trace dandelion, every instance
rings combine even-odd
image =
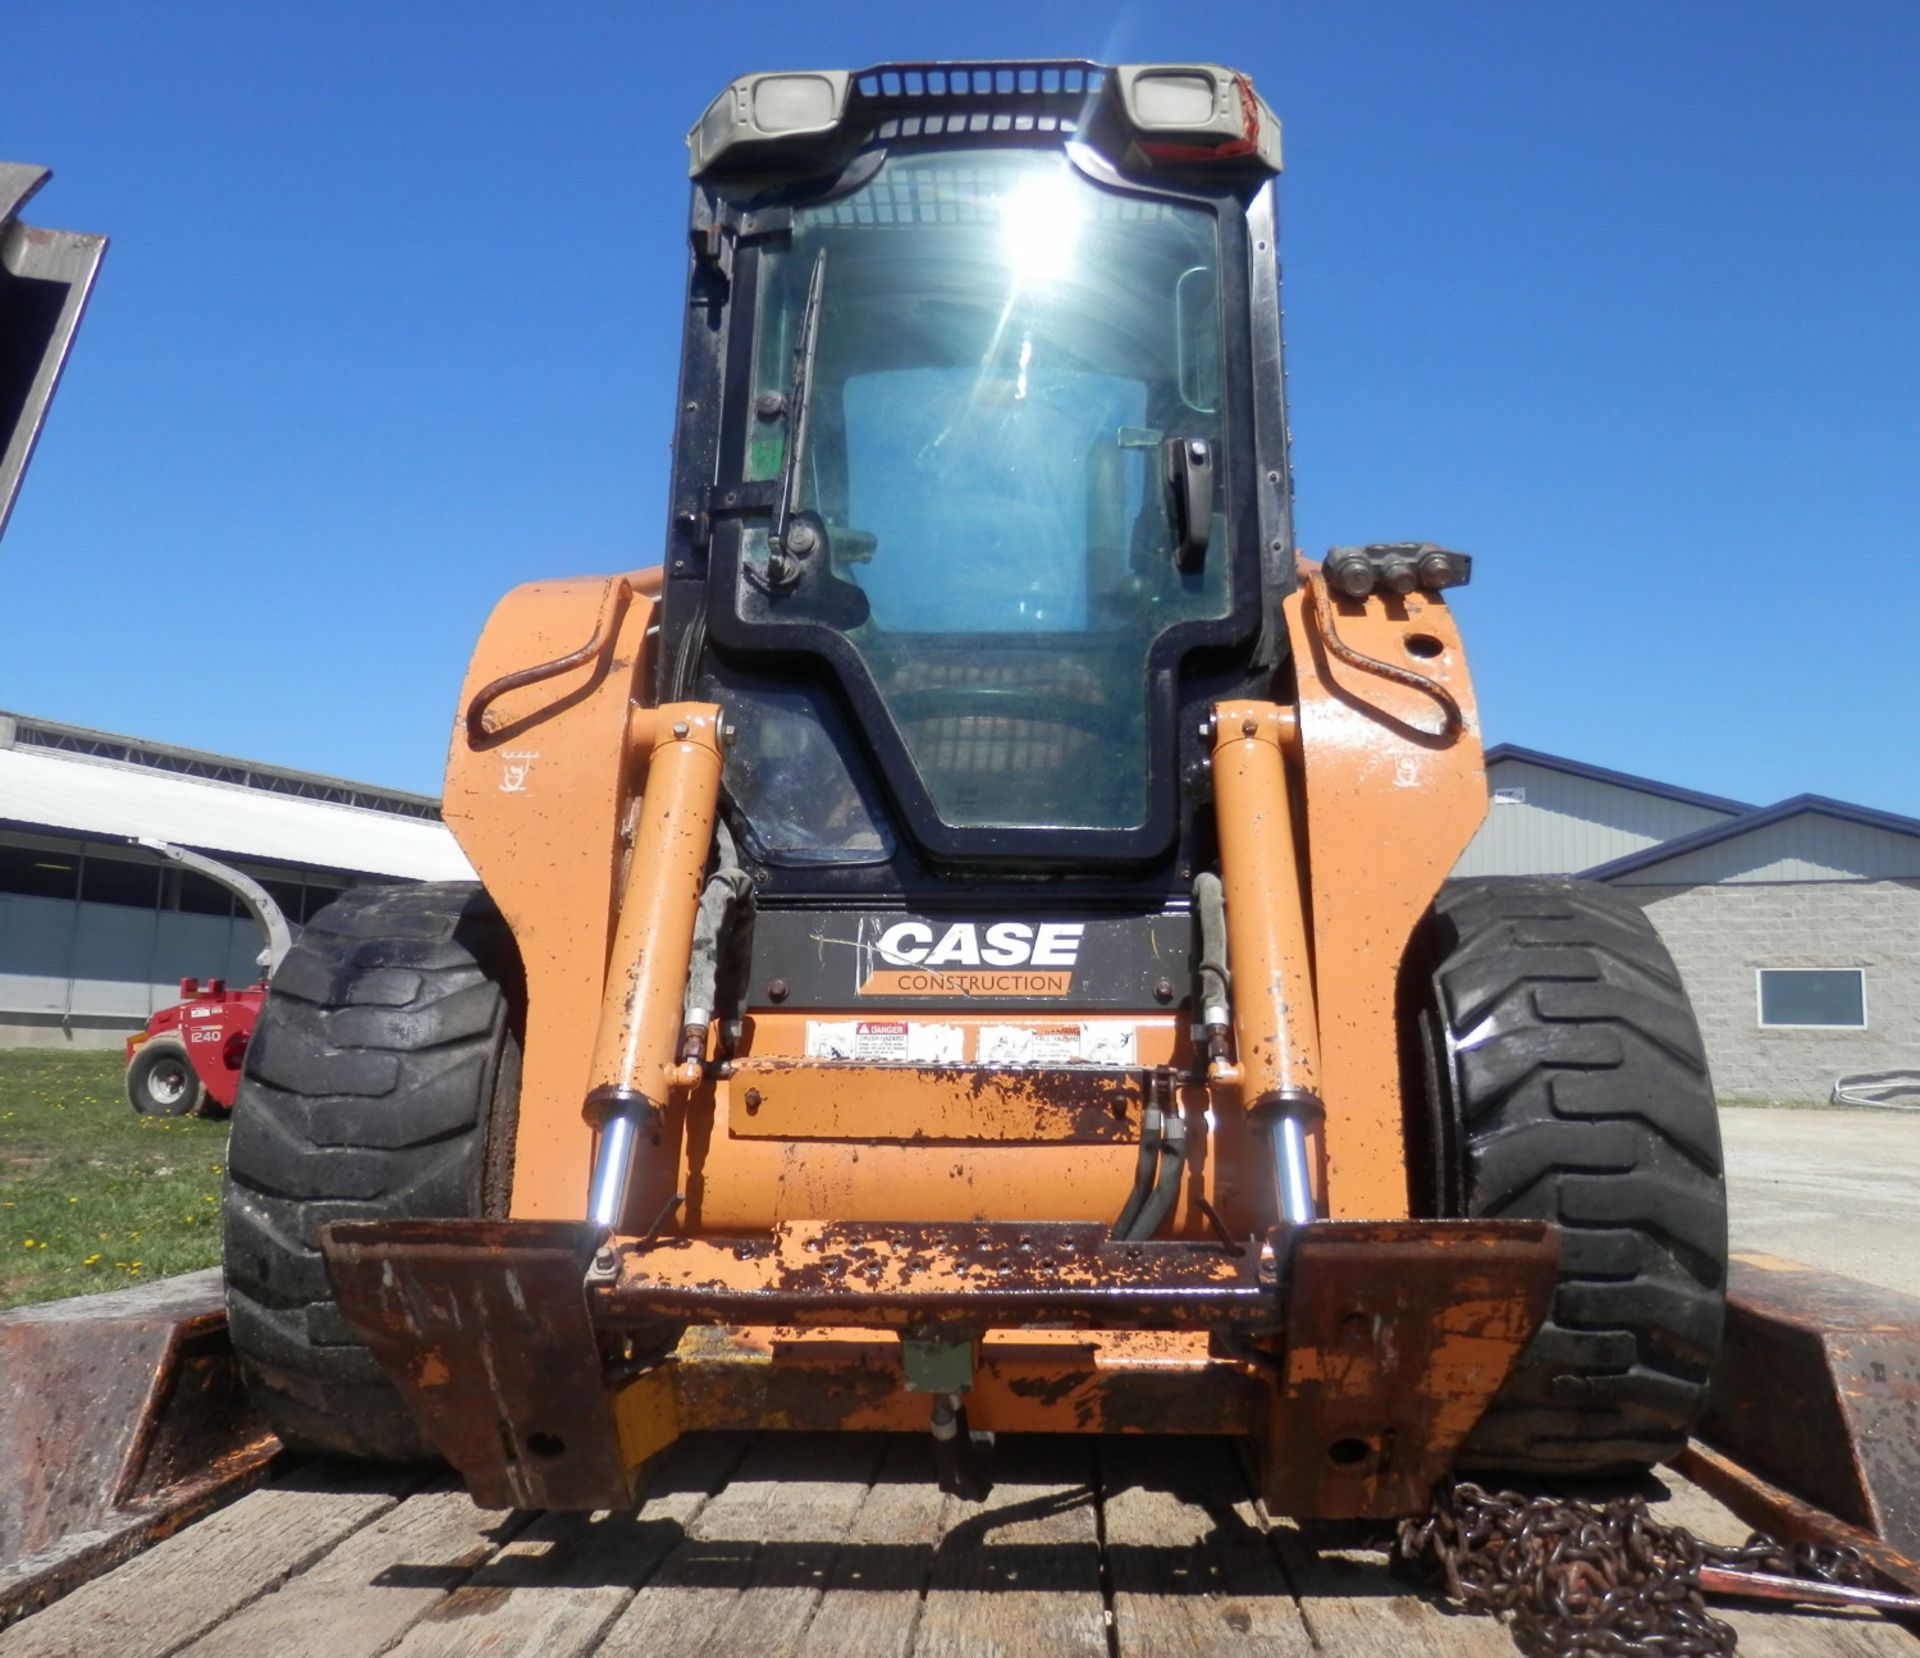
[[[34,1240],[30,1237],[24,1240],[23,1247],[29,1249],[36,1247]]]
[[[88,1267],[94,1266],[101,1260],[101,1256],[97,1253],[87,1256],[82,1264]]]

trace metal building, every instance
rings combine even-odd
[[[1487,820],[1457,867],[1457,874],[1575,873],[1617,886],[1644,908],[1672,952],[1699,1015],[1718,1094],[1726,1099],[1825,1102],[1841,1077],[1920,1071],[1920,821],[1807,794],[1762,808],[1503,744],[1486,754],[1490,802]]]
[[[262,883],[296,926],[342,889],[367,880],[473,878],[433,799],[10,714],[0,714],[0,1046],[112,1046],[176,996],[182,977],[251,983],[265,938],[225,889],[138,846],[143,837],[164,840],[229,862]]]

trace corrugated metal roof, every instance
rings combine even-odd
[[[433,797],[395,790],[261,762],[0,710],[0,747],[43,748],[95,756],[210,780],[240,784],[256,789],[436,820],[440,803]]]
[[[1805,793],[1752,813],[1586,869],[1583,878],[1634,884],[1714,884],[1745,881],[1801,881],[1920,878],[1920,820]]]
[[[1571,777],[1609,784],[1644,794],[1725,814],[1743,814],[1757,809],[1752,803],[1711,795],[1635,774],[1627,773],[1508,743],[1501,743],[1487,750],[1484,759],[1488,767],[1510,760],[1558,771]]]
[[[473,880],[473,870],[442,823],[184,776],[89,756],[48,750],[0,748],[0,819],[19,827],[67,833],[108,840],[154,837],[206,852],[360,874],[429,880]]]

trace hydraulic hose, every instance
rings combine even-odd
[[[704,885],[697,907],[683,1014],[681,1061],[700,1058],[708,1025],[717,1012],[720,964],[738,911],[750,900],[754,890],[750,875],[740,866],[732,836],[723,819],[715,816],[716,867]]]
[[[1200,952],[1195,965],[1200,1023],[1206,1034],[1209,1060],[1226,1058],[1226,1042],[1231,1023],[1230,976],[1228,965],[1228,941],[1223,886],[1219,876],[1209,871],[1196,875],[1192,885],[1192,900],[1200,934]]]
[[[1180,1187],[1185,1157],[1185,1130],[1183,1118],[1176,1104],[1169,1102],[1161,1111],[1161,1128],[1158,1140],[1159,1170],[1152,1192],[1123,1241],[1145,1241],[1154,1237],[1173,1210]]]
[[[1162,1133],[1162,1113],[1157,1095],[1151,1095],[1142,1113],[1142,1128],[1133,1186],[1123,1210],[1113,1226],[1114,1241],[1130,1241],[1134,1227],[1153,1189]]]
[[[1163,1070],[1150,1074],[1146,1103],[1143,1109],[1140,1147],[1133,1187],[1112,1234],[1116,1241],[1134,1242],[1152,1239],[1172,1211],[1179,1191],[1185,1157],[1185,1124],[1174,1093],[1172,1077]]]

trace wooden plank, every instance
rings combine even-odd
[[[1237,1653],[1309,1656],[1314,1648],[1299,1607],[1269,1544],[1262,1519],[1233,1446],[1217,1439],[1109,1438],[1099,1443],[1104,1551],[1118,1649],[1121,1656]]]
[[[417,1478],[409,1472],[358,1465],[311,1464],[217,1512],[0,1635],[2,1658],[154,1658],[171,1652],[331,1551],[340,1542],[392,1509]]]
[[[943,1529],[946,1498],[939,1488],[929,1437],[920,1435],[890,1434],[875,1478],[836,1555],[827,1586],[797,1650],[799,1658],[908,1658],[916,1637],[923,1594]]]
[[[771,1434],[763,1437],[616,1624],[608,1630],[598,1658],[670,1658],[703,1651],[723,1654],[790,1651],[804,1633],[830,1577],[836,1551],[866,1497],[884,1445],[877,1435]]]
[[[1512,1640],[1494,1619],[1458,1615],[1411,1591],[1357,1531],[1265,1520],[1226,1441],[1181,1439],[1002,1439],[991,1498],[974,1504],[940,1494],[927,1441],[916,1436],[694,1436],[664,1455],[636,1516],[523,1516],[482,1512],[450,1484],[409,1495],[405,1473],[315,1464],[234,1504],[0,1636],[0,1658],[377,1658],[450,1658],[513,1652],[560,1658],[673,1658],[673,1654],[800,1653],[806,1658],[907,1658],[907,1654],[1063,1654],[1196,1655],[1226,1651],[1356,1658],[1412,1652],[1462,1658],[1511,1658]],[[1715,1601],[1748,1658],[1920,1658],[1920,1638],[1870,1614],[1779,1612]],[[1747,1528],[1705,1492],[1668,1470],[1643,1486],[1658,1518],[1716,1542],[1740,1542]],[[1588,1483],[1573,1493],[1600,1501],[1626,1487]]]
[[[324,1629],[326,1658],[376,1658],[527,1523],[530,1515],[477,1508],[464,1489],[448,1480],[438,1489],[417,1494],[351,1536],[316,1563],[230,1617],[186,1648],[180,1658],[303,1658],[315,1649],[315,1631]]]
[[[1009,1435],[1002,1439],[994,1463],[995,1488],[984,1503],[951,1499],[943,1512],[943,1537],[933,1560],[913,1651],[922,1657],[981,1658],[1039,1653],[1107,1658],[1107,1613],[1101,1586],[1092,1444],[1082,1438]]]
[[[583,1658],[597,1651],[602,1636],[720,1488],[740,1458],[741,1444],[731,1437],[698,1435],[676,1442],[649,1473],[647,1501],[634,1514],[543,1514],[456,1588],[433,1605],[392,1651],[396,1658],[468,1658],[484,1654],[538,1654],[542,1658]]]
[[[1386,1550],[1360,1542],[1362,1527],[1303,1526],[1288,1519],[1269,1519],[1271,1539],[1285,1572],[1298,1594],[1301,1611],[1316,1648],[1343,1658],[1399,1658],[1414,1652],[1439,1658],[1514,1658],[1515,1648],[1504,1628],[1491,1617],[1457,1615],[1412,1590],[1406,1581],[1390,1572]],[[1374,1536],[1391,1533],[1391,1525],[1363,1528]]]

